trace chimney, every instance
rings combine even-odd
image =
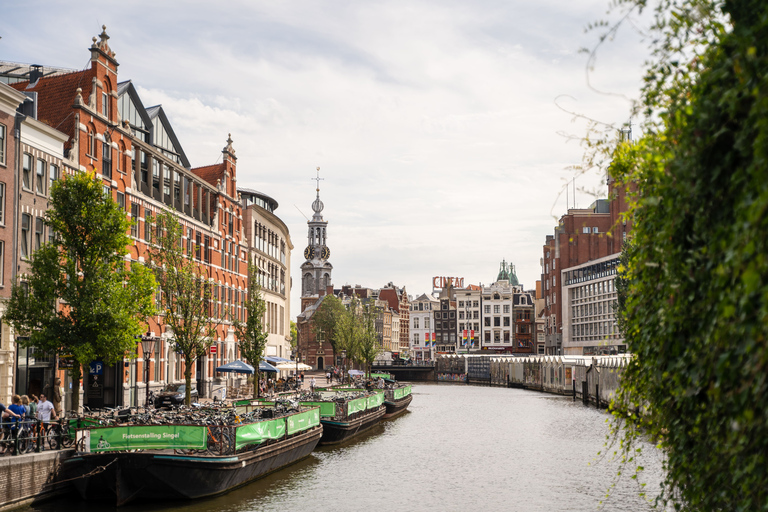
[[[29,78],[29,87],[35,87],[36,83],[39,78],[43,77],[44,73],[43,72],[43,65],[32,64],[34,65],[30,65]]]

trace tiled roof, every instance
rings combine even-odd
[[[223,163],[190,169],[192,172],[210,184],[215,186],[220,179],[222,179],[225,173],[225,164]]]
[[[21,92],[38,92],[37,116],[38,120],[70,136],[70,141],[65,145],[68,150],[75,132],[73,107],[77,88],[81,88],[83,100],[87,103],[91,92],[92,80],[95,75],[95,68],[65,74],[40,78],[33,87],[28,88],[30,82],[18,82],[10,85]]]

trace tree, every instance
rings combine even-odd
[[[317,340],[323,339],[331,344],[335,361],[337,355],[343,348],[339,346],[338,333],[338,322],[344,316],[345,308],[340,299],[332,295],[326,295],[312,317],[313,327]]]
[[[206,354],[216,338],[216,332],[222,320],[229,316],[229,311],[225,309],[219,310],[214,297],[214,286],[210,279],[206,265],[199,261],[200,254],[184,254],[182,240],[184,232],[177,216],[169,210],[154,217],[155,228],[149,250],[150,259],[160,291],[159,307],[164,315],[165,324],[172,328],[174,339],[174,351],[184,357],[185,393],[185,405],[191,405],[191,379],[193,366],[196,360]]]
[[[633,210],[633,246],[623,273],[626,282],[622,310],[627,346],[634,355],[624,374],[621,387],[613,403],[615,427],[622,427],[622,446],[629,461],[640,433],[657,439],[666,456],[666,476],[660,501],[684,510],[766,510],[768,499],[768,378],[768,238],[768,90],[765,71],[768,67],[768,4],[753,0],[705,1],[660,1],[655,14],[653,60],[648,68],[639,110],[649,115],[632,162],[614,176],[639,187]],[[619,2],[642,7],[645,1]]]
[[[268,340],[268,327],[264,324],[266,305],[261,295],[261,287],[259,283],[258,267],[249,261],[248,268],[248,291],[244,305],[246,316],[246,322],[235,320],[234,327],[240,346],[240,351],[244,359],[255,368],[253,398],[259,398],[259,368]]]
[[[141,334],[147,318],[155,312],[152,301],[155,285],[152,273],[139,263],[126,264],[127,247],[132,243],[127,235],[130,225],[123,210],[104,192],[102,181],[91,174],[77,173],[53,184],[50,191],[50,208],[46,213],[45,223],[55,235],[54,242],[44,244],[32,254],[30,272],[14,284],[6,307],[5,318],[13,327],[17,335],[29,337],[21,343],[55,354],[71,354],[76,363],[70,372],[73,382],[72,408],[78,411],[82,367],[97,359],[113,364],[136,353],[137,336]]]
[[[371,367],[378,355],[382,352],[382,348],[378,338],[375,323],[378,312],[374,305],[369,303],[362,308],[361,314],[357,316],[358,326],[358,335],[359,339],[358,344],[359,348],[358,353],[360,360],[364,365],[366,372],[370,378]]]

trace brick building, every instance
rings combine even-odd
[[[290,292],[290,239],[286,226],[270,210],[265,196],[251,193],[243,205],[237,185],[237,160],[231,137],[227,139],[220,155],[210,155],[221,163],[197,167],[191,165],[162,105],[145,107],[133,83],[118,78],[118,65],[105,28],[90,48],[90,64],[85,70],[17,73],[8,80],[13,88],[33,98],[40,127],[29,121],[42,133],[54,126],[65,135],[60,165],[45,156],[47,180],[54,178],[53,169],[95,172],[109,192],[134,223],[129,235],[134,243],[129,248],[131,261],[144,262],[147,258],[147,242],[154,227],[152,220],[161,211],[175,209],[185,232],[182,242],[186,254],[202,264],[213,287],[213,311],[230,311],[219,327],[214,342],[216,353],[203,356],[194,362],[193,377],[202,397],[208,395],[212,388],[223,383],[213,368],[239,357],[232,324],[236,318],[245,319],[244,303],[247,290],[247,261],[250,255],[258,260],[268,303],[267,322],[270,326],[270,350],[286,356],[290,313],[287,305]],[[84,404],[109,406],[141,403],[145,388],[145,365],[149,366],[149,387],[156,388],[182,380],[182,357],[174,351],[173,337],[161,315],[150,319],[146,337],[156,341],[156,349],[149,361],[143,361],[140,349],[137,358],[108,368],[104,376],[105,383],[98,396],[87,396]],[[21,201],[33,200],[33,206],[20,205],[22,215],[28,211],[29,227],[21,217],[19,237],[28,236],[33,247],[39,236],[36,219],[44,213],[43,200],[47,189],[38,190],[37,153],[30,149],[35,165],[30,173],[29,192]]]

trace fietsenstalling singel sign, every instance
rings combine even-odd
[[[98,452],[141,449],[205,449],[207,444],[207,428],[203,426],[168,425],[160,426],[134,426],[97,428],[82,432],[86,435],[86,446],[90,447],[90,452]]]

